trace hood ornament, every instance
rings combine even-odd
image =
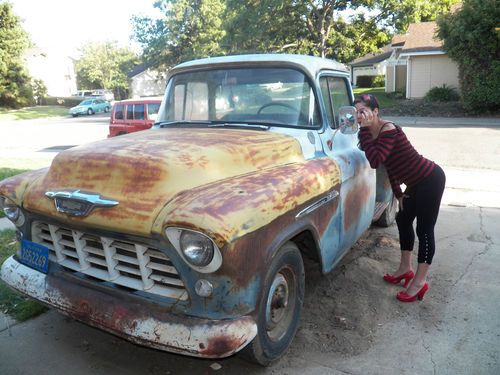
[[[108,208],[113,207],[119,204],[119,202],[114,200],[102,198],[98,193],[88,192],[77,190],[64,190],[62,191],[48,191],[44,194],[49,198],[54,200],[57,211],[72,216],[80,217],[87,216],[95,207]]]

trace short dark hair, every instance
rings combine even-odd
[[[375,108],[380,109],[378,101],[374,95],[370,94],[361,94],[355,98],[354,104],[361,103],[365,105],[366,106],[370,107],[371,110],[374,110]]]

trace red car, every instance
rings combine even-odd
[[[110,119],[109,132],[108,138],[151,128],[155,121],[158,113],[161,102],[161,98],[155,97],[131,99],[116,102],[113,107]]]

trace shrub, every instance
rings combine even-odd
[[[443,48],[452,59],[456,61],[459,67],[459,76],[464,107],[468,112],[477,113],[484,111],[498,111],[500,107],[500,56],[498,22],[500,18],[500,8],[497,0],[463,0],[461,9],[456,12],[444,15],[438,18],[438,29],[437,36],[443,40]]]
[[[357,87],[364,88],[368,88],[372,87],[374,76],[358,76],[356,82]]]
[[[385,75],[376,75],[373,80],[371,88],[372,87],[385,87]]]
[[[42,105],[59,105],[70,108],[78,105],[83,99],[84,98],[78,97],[53,97],[49,96],[48,97],[44,97],[41,101]]]
[[[443,102],[456,101],[460,99],[459,95],[457,91],[454,87],[448,86],[444,84],[440,87],[434,87],[429,90],[426,94],[424,98],[426,101],[433,102]]]

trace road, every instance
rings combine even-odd
[[[314,266],[306,263],[307,280],[305,306],[299,330],[288,355],[267,369],[243,361],[237,356],[222,360],[200,360],[143,348],[74,321],[52,311],[30,321],[0,330],[0,374],[67,374],[134,374],[149,375],[172,374],[371,374],[413,374],[417,375],[462,374],[496,375],[500,373],[500,285],[497,280],[500,261],[500,200],[500,127],[429,127],[411,126],[404,129],[419,151],[442,165],[448,175],[447,187],[436,231],[437,251],[429,279],[430,289],[424,302],[408,304],[398,303],[394,297],[399,287],[386,284],[381,279],[382,271],[396,267],[398,259],[396,228],[371,228],[333,272],[322,277]],[[98,124],[79,118],[77,122],[67,119],[61,122],[51,120],[44,127],[58,130],[48,138],[29,140],[30,147],[14,138],[9,139],[11,155],[23,156],[25,152],[40,153],[41,148],[84,143],[83,139],[103,139],[107,130],[105,118]],[[37,123],[23,125],[25,130],[46,134]],[[10,137],[13,133],[4,133],[8,124],[0,124],[0,131]],[[3,148],[0,152],[0,162],[7,151]]]

